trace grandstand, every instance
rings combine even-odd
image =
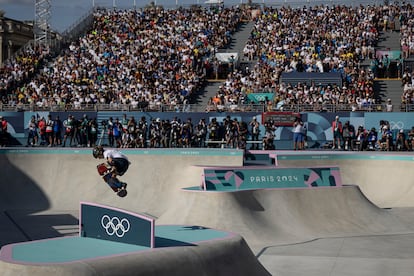
[[[115,9],[95,8],[74,26],[65,32],[58,49],[45,45],[30,47],[5,63],[0,77],[2,81],[0,111],[5,112],[21,111],[38,113],[47,112],[95,112],[108,114],[112,112],[131,112],[141,117],[143,112],[198,113],[203,112],[259,114],[278,111],[298,113],[313,112],[360,112],[413,111],[411,72],[408,65],[411,56],[410,43],[411,6],[404,4],[345,6],[318,5],[302,7],[246,5],[217,7],[195,5],[173,9],[166,9],[154,3],[142,9]],[[401,46],[388,44],[401,35]],[[394,108],[389,108],[387,99],[391,99]],[[98,115],[104,121],[109,117]]]
[[[25,53],[5,63],[3,69],[2,110],[40,110],[101,109],[167,111],[184,110],[183,105],[190,106],[187,110],[198,112],[206,110],[206,106],[197,106],[200,97],[213,98],[217,93],[222,99],[221,108],[231,111],[230,105],[238,105],[237,110],[246,110],[243,105],[248,104],[246,94],[271,90],[274,96],[272,100],[274,107],[281,101],[286,104],[285,109],[297,112],[308,111],[307,105],[322,104],[332,112],[354,110],[371,111],[384,110],[387,91],[374,91],[374,80],[384,75],[382,67],[385,61],[379,60],[375,53],[378,42],[382,39],[384,31],[399,31],[401,24],[396,14],[407,14],[410,6],[390,5],[388,9],[379,6],[330,8],[322,6],[296,8],[284,7],[278,8],[243,5],[219,9],[197,6],[186,8],[167,10],[153,4],[145,10],[119,10],[96,8],[75,26],[65,33],[59,54],[52,56],[44,49],[30,49]],[[171,19],[179,20],[191,12],[193,22],[205,17],[210,22],[194,23],[183,30],[181,26],[172,32],[167,26]],[[216,55],[228,52],[237,47],[241,61],[228,70]],[[205,89],[214,74],[220,74],[224,89],[215,91]],[[237,40],[238,32],[247,21],[255,23],[247,40]],[[25,71],[33,71],[35,76],[23,79],[12,70],[17,66],[31,66]],[[308,83],[301,91],[297,91],[297,81],[286,79],[287,74],[301,73],[302,83]],[[326,23],[332,24],[339,13],[343,15],[336,21],[349,26],[356,24],[354,28],[347,27],[333,30]],[[322,97],[315,92],[309,94],[310,82],[329,91]],[[247,72],[245,68],[248,48],[240,49],[240,44],[251,47],[252,54],[248,62],[256,62]],[[249,109],[266,111],[269,106],[249,103]],[[292,83],[295,98],[279,87]],[[103,21],[109,18],[116,21],[125,20],[120,28]],[[326,82],[323,77],[333,73],[340,74],[341,78]],[[161,13],[161,18],[152,30],[147,25]],[[295,31],[289,31],[290,24],[295,24],[297,29],[308,33],[304,36]],[[300,13],[303,17],[297,22],[287,20],[291,16],[295,17]],[[159,45],[152,45],[151,34],[158,38]],[[397,77],[402,77],[404,68],[408,68],[409,62],[406,67],[400,68]],[[404,107],[411,109],[411,102],[403,101]],[[28,54],[36,54],[36,59],[26,59]],[[321,32],[314,32],[316,25],[323,27]],[[396,65],[397,56],[394,60],[389,60],[388,65]],[[326,89],[329,85],[335,85],[338,90]],[[188,36],[193,29],[198,30],[196,35]],[[163,64],[153,62],[160,56]],[[319,80],[315,78],[315,73],[322,73]],[[48,83],[43,87],[38,86],[39,82]],[[187,37],[179,37],[182,30]],[[370,19],[366,19],[369,14],[376,14]],[[325,37],[335,38],[330,43]],[[385,16],[389,21],[384,28]],[[143,44],[145,38],[151,46]],[[182,39],[183,43],[170,42]],[[138,24],[133,23],[133,19],[139,19]],[[113,72],[124,72],[118,76]],[[408,27],[403,24],[403,32]],[[275,38],[265,36],[275,34]],[[235,40],[239,45],[232,45]],[[398,53],[400,49],[391,50]],[[395,94],[403,92],[391,91]]]

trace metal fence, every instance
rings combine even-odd
[[[55,104],[43,106],[32,104],[0,104],[0,112],[18,112],[29,111],[33,112],[74,111],[119,111],[130,112],[134,111],[139,112],[261,112],[274,111],[307,112],[332,112],[351,111],[374,112],[387,112],[386,104],[373,104],[365,106],[358,106],[347,104],[315,104],[311,105],[299,104],[284,105],[277,108],[272,108],[263,104],[246,104],[223,106],[204,106],[195,104],[179,105],[151,105],[145,106],[126,104],[82,104],[78,105],[72,104]],[[393,112],[414,112],[414,104],[402,104],[393,106]]]

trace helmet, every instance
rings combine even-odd
[[[97,158],[104,153],[102,152],[104,151],[102,146],[96,146],[93,150],[93,157],[95,158]]]

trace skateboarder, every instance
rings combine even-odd
[[[130,162],[126,156],[118,150],[110,149],[105,150],[102,146],[96,146],[93,151],[93,154],[94,158],[102,159],[106,159],[107,162],[109,166],[111,166],[114,176],[121,176],[128,170]]]
[[[93,150],[93,154],[94,158],[101,159],[106,159],[107,163],[109,166],[105,171],[105,164],[98,165],[98,171],[103,177],[105,181],[109,184],[111,188],[121,196],[118,192],[122,189],[122,190],[126,190],[126,183],[120,182],[117,178],[117,176],[121,176],[128,170],[130,162],[126,156],[122,153],[116,150],[110,149],[105,150],[102,146],[96,146]]]

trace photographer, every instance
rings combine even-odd
[[[389,151],[392,149],[393,145],[393,140],[392,133],[389,129],[387,125],[383,125],[385,126],[382,126],[381,138],[378,140],[379,146],[380,149],[383,150]]]
[[[63,125],[65,132],[63,140],[63,147],[67,146],[66,145],[66,141],[68,137],[70,138],[69,145],[71,148],[72,146],[72,145],[75,133],[75,120],[73,116],[72,115],[68,115],[68,117],[65,121],[64,119]]]
[[[94,147],[95,147],[98,140],[98,124],[96,120],[96,118],[92,118],[92,119],[89,123],[89,134],[90,132],[89,139],[89,145],[87,146]]]
[[[213,118],[211,122],[210,122],[208,126],[209,134],[209,140],[215,141],[219,141],[219,125],[216,118]],[[209,144],[209,147],[216,147],[219,145],[214,143],[213,144]]]
[[[403,129],[400,129],[397,135],[396,142],[395,146],[397,151],[404,151],[408,150],[408,139],[407,141],[406,136]]]
[[[276,130],[276,126],[275,128],[274,123],[272,120],[269,120],[264,123],[265,131],[265,135],[262,140],[263,144],[263,150],[273,150],[275,149],[274,142],[275,135],[274,131]]]
[[[260,129],[260,124],[257,119],[255,115],[252,120],[249,124],[249,125],[251,129],[251,140],[254,141],[259,141]],[[259,149],[259,145],[255,143],[252,143],[251,150]]]

